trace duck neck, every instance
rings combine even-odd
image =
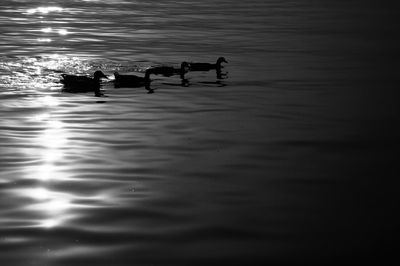
[[[185,62],[184,61],[181,65],[180,72],[179,70],[180,77],[182,80],[186,78],[184,77],[185,75],[189,70],[188,64]]]
[[[145,77],[144,77],[146,82],[149,82],[150,80],[150,76],[153,72],[152,69],[147,69],[145,73]]]
[[[221,71],[222,66],[221,65],[222,62],[221,61],[217,61],[215,65],[216,70]]]
[[[186,68],[184,67],[182,67],[179,72],[180,76],[180,77],[182,80],[185,79],[185,74],[188,72]]]
[[[100,86],[96,86],[94,89],[94,92],[96,97],[100,97],[104,95],[103,94],[100,90]]]
[[[93,79],[96,83],[100,83],[101,82],[101,78],[97,76],[93,77]]]

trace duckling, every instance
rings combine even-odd
[[[189,71],[189,64],[186,62],[182,62],[180,68],[175,68],[171,66],[164,66],[152,67],[146,70],[145,75],[145,79],[150,80],[150,75],[153,74],[158,75],[162,75],[168,77],[178,74],[179,74],[181,79],[184,79],[184,75]]]
[[[64,91],[76,93],[83,92],[87,92],[94,91],[96,97],[97,96],[102,96],[102,93],[100,91],[100,84],[101,78],[105,78],[108,79],[108,78],[103,72],[98,70],[99,71],[94,72],[93,78],[86,76],[71,75],[67,74],[61,74],[62,78],[60,81],[64,86]]]

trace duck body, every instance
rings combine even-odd
[[[219,57],[216,62],[215,64],[211,63],[189,63],[189,70],[192,71],[208,71],[212,70],[221,71],[222,67],[223,69],[222,63],[228,63],[224,57]]]
[[[64,86],[64,91],[75,93],[84,92],[89,92],[93,91],[94,92],[96,96],[101,96],[100,87],[101,78],[108,78],[104,73],[100,71],[96,71],[93,76],[93,77],[75,75],[65,74],[61,74],[62,78],[60,81]]]
[[[189,71],[189,64],[186,62],[182,62],[180,68],[175,68],[171,66],[162,66],[152,67],[146,70],[145,79],[146,77],[149,81],[150,80],[150,76],[151,74],[158,75],[162,75],[168,77],[175,75],[180,75],[181,79],[184,79],[184,75]]]
[[[139,87],[147,85],[150,81],[149,77],[142,77],[134,75],[122,75],[117,72],[115,72],[114,75],[115,76],[114,85],[116,88],[125,87]]]

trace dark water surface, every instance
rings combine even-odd
[[[398,24],[394,23],[397,12],[394,6],[372,1],[304,1],[300,4],[295,1],[168,1],[51,1],[1,0],[0,8],[0,264],[8,266],[31,265],[216,265],[335,264],[379,262],[395,255],[393,248],[397,191],[394,182],[399,170],[395,164],[399,146],[397,125],[398,105]],[[110,81],[103,85],[105,97],[94,97],[92,93],[73,94],[64,92],[58,82],[61,73],[91,74],[99,68],[111,77],[114,72],[142,74],[151,65],[179,65],[181,61],[214,62],[221,55],[228,59],[226,79],[218,80],[213,72],[188,73],[189,87],[181,87],[179,78],[155,76],[151,86],[156,93],[150,94],[143,88],[115,88]]]

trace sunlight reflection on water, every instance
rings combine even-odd
[[[39,155],[42,163],[25,169],[27,174],[25,179],[33,179],[38,181],[38,187],[29,189],[22,189],[18,194],[22,196],[30,197],[36,201],[27,207],[27,211],[29,211],[42,214],[42,218],[37,225],[41,227],[50,228],[61,225],[66,218],[64,217],[69,216],[68,210],[71,208],[71,200],[72,194],[53,191],[48,188],[49,183],[60,182],[63,176],[60,172],[56,162],[63,159],[63,151],[65,146],[68,142],[68,132],[61,121],[56,120],[52,117],[51,110],[59,105],[57,98],[48,95],[38,98],[37,102],[48,108],[48,112],[38,114],[33,117],[32,120],[43,125],[44,127],[41,133],[37,138],[32,140],[39,148],[35,153]]]
[[[88,62],[82,58],[56,54],[45,54],[35,57],[20,57],[16,60],[12,59],[5,59],[0,62],[0,67],[5,74],[0,75],[0,81],[4,87],[7,87],[11,89],[16,88],[34,89],[37,91],[60,90],[62,86],[58,83],[60,79],[60,73],[86,73],[94,67]],[[45,104],[56,105],[57,99],[53,98],[53,103],[48,102],[50,98],[43,97],[38,99],[40,101],[47,101]],[[51,42],[51,39],[43,39],[42,42]]]
[[[58,116],[55,111],[62,105],[58,97],[48,95],[36,96],[34,101],[30,104],[37,107],[41,106],[41,110],[46,110],[28,117],[28,122],[35,123],[38,130],[32,133],[37,137],[31,137],[30,140],[31,145],[26,144],[24,149],[27,157],[34,155],[36,159],[34,163],[27,165],[23,167],[23,175],[20,181],[28,182],[32,185],[10,190],[12,197],[23,199],[30,199],[30,201],[20,200],[20,203],[25,203],[19,209],[24,211],[26,217],[24,227],[36,227],[50,229],[66,226],[66,224],[84,216],[81,209],[96,208],[111,201],[112,192],[101,191],[87,195],[59,188],[70,182],[74,182],[79,181],[74,176],[67,164],[60,162],[67,161],[66,154],[70,149],[70,143],[71,133],[67,126]]]
[[[52,42],[52,39],[48,38],[38,38],[37,41],[39,42],[48,43]]]
[[[48,14],[52,12],[62,12],[63,10],[63,8],[54,6],[49,6],[45,7],[41,6],[43,7],[32,8],[27,10],[26,13],[27,14],[31,15],[32,14],[37,14],[35,13],[44,14],[42,15]]]

